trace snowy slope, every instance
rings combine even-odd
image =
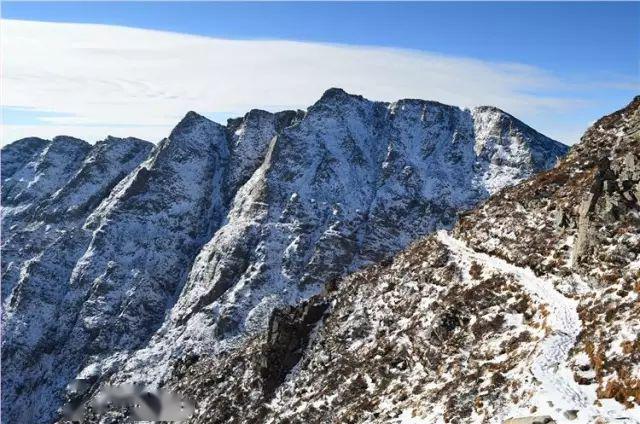
[[[160,382],[167,377],[174,360],[189,354],[220,352],[241,344],[246,336],[264,329],[275,307],[297,303],[321,291],[325,283],[398,251],[417,238],[454,223],[458,212],[470,208],[496,191],[550,167],[566,152],[566,147],[538,133],[499,109],[484,107],[468,110],[422,100],[403,100],[393,103],[372,102],[333,88],[305,112],[270,113],[255,110],[223,127],[190,111],[167,138],[155,147],[132,139],[108,139],[94,146],[69,138],[21,140],[3,149],[3,206],[3,406],[3,419],[18,422],[50,420],[61,402],[64,385],[77,376],[95,380]]]
[[[570,350],[574,348],[577,336],[584,330],[577,309],[578,301],[567,297],[556,289],[553,280],[538,277],[531,269],[518,267],[498,258],[471,250],[462,242],[452,237],[444,231],[439,231],[437,235],[440,242],[453,252],[457,253],[467,261],[473,261],[485,267],[498,269],[502,273],[514,275],[525,291],[536,297],[540,303],[544,304],[548,314],[546,321],[548,332],[531,363],[531,372],[541,386],[527,403],[509,411],[509,415],[527,415],[527,409],[535,408],[536,412],[541,415],[555,416],[558,412],[575,411],[575,416],[570,420],[578,423],[590,423],[600,418],[622,422],[640,422],[640,408],[627,409],[622,405],[614,403],[598,404],[596,401],[598,397],[595,388],[591,386],[583,387],[576,382],[568,364]],[[579,277],[571,276],[572,284],[580,284]],[[562,416],[558,416],[555,420],[560,421]]]
[[[3,300],[11,293],[25,260],[31,260],[43,252],[45,246],[68,231],[78,230],[84,219],[109,192],[116,183],[126,175],[148,155],[152,145],[141,140],[108,138],[92,147],[86,142],[66,137],[57,137],[52,142],[37,139],[38,151],[23,160],[22,167],[13,172],[10,165],[8,174],[3,166],[2,194],[3,198],[2,217],[3,240],[2,283]],[[10,150],[23,142],[18,142],[7,147],[9,154],[2,153],[3,161],[14,160]]]

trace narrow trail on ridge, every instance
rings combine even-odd
[[[531,366],[531,373],[541,384],[534,394],[531,400],[538,407],[537,414],[544,415],[551,415],[557,422],[592,423],[597,416],[623,423],[639,423],[638,419],[630,417],[622,405],[614,410],[598,407],[592,403],[596,400],[595,389],[578,385],[573,378],[573,374],[566,365],[570,349],[574,346],[576,339],[582,328],[582,324],[576,309],[577,302],[565,296],[556,290],[552,282],[539,277],[530,269],[516,266],[496,257],[474,251],[463,242],[454,238],[442,229],[437,234],[437,239],[463,261],[468,262],[474,261],[486,267],[495,269],[514,276],[523,289],[544,304],[549,312],[546,320],[552,332],[544,338],[538,350],[538,354]],[[573,410],[578,412],[577,418],[573,420],[564,417],[562,411]],[[552,401],[552,406],[546,401]]]

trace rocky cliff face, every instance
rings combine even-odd
[[[3,173],[2,260],[3,340],[2,345],[3,403],[5,411],[13,409],[14,413],[2,419],[19,422],[37,422],[45,414],[52,414],[51,408],[54,401],[52,388],[64,385],[64,381],[73,376],[72,360],[67,349],[83,348],[70,337],[69,322],[75,320],[77,311],[68,307],[69,298],[80,295],[71,282],[74,268],[90,244],[91,234],[82,227],[92,211],[109,193],[118,182],[140,164],[152,149],[152,144],[140,140],[109,138],[92,146],[85,142],[65,137],[59,137],[50,142],[38,139],[38,150],[23,160],[23,167],[7,174]],[[20,141],[7,147],[9,151],[24,142]],[[3,149],[3,161],[11,160],[12,155],[5,156]],[[68,357],[70,362],[60,363]]]
[[[110,138],[93,146],[69,137],[21,140],[2,149],[3,419],[12,422],[45,422],[54,418],[63,398],[65,385],[75,377],[95,382],[148,382],[160,385],[170,377],[173,362],[189,355],[225,355],[246,343],[247,338],[268,328],[273,309],[296,304],[320,293],[327,282],[394,254],[421,236],[454,223],[457,215],[500,189],[553,166],[567,148],[543,136],[501,110],[487,107],[468,110],[420,100],[402,100],[395,103],[372,102],[333,88],[305,112],[269,113],[255,110],[223,127],[190,111],[167,138],[154,147],[139,140]],[[277,370],[265,370],[276,390],[297,356],[293,340]],[[306,314],[297,317],[302,327],[297,337],[310,337]]]
[[[189,356],[175,363],[168,386],[197,400],[199,405],[191,422],[257,422],[278,423],[317,422],[510,423],[539,422],[578,423],[640,422],[640,299],[640,167],[640,96],[627,107],[596,122],[559,165],[514,187],[501,190],[480,206],[463,214],[451,233],[443,231],[415,243],[395,257],[327,285],[326,290],[293,308],[276,309],[266,330],[253,334],[238,348],[221,356]]]

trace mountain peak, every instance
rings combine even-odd
[[[176,127],[191,125],[191,124],[201,122],[214,122],[194,111],[188,111],[185,115],[179,122]]]
[[[26,138],[19,139],[12,142],[3,147],[3,150],[9,147],[21,148],[25,148],[28,146],[34,146],[47,144],[51,141],[49,140],[38,137],[24,137]]]
[[[0,155],[1,163],[0,170],[3,180],[10,177],[19,169],[43,151],[50,142],[51,141],[36,137],[29,137],[27,138],[19,139],[7,145],[2,148],[2,154]]]
[[[89,151],[92,145],[85,141],[78,138],[73,137],[66,135],[56,135],[51,141],[46,150],[50,152],[59,151],[66,151],[79,149],[85,151]]]
[[[53,138],[52,141],[55,142],[62,143],[60,142],[79,143],[85,143],[87,142],[83,140],[72,136],[64,135],[58,135]]]
[[[265,110],[261,109],[254,108],[245,114],[245,118],[258,118],[262,117],[263,118],[267,118],[273,116],[273,113],[270,112]]]
[[[172,140],[174,139],[191,138],[194,136],[209,134],[216,132],[224,131],[224,126],[217,123],[193,111],[189,111],[175,127],[168,138]]]
[[[349,99],[361,100],[365,100],[364,96],[351,94],[340,88],[334,87],[326,90],[316,104],[325,104],[335,102],[340,102],[345,101]]]

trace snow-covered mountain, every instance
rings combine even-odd
[[[268,328],[247,338],[242,346],[223,356],[189,355],[176,362],[167,386],[195,399],[199,406],[190,422],[335,423],[484,423],[507,424],[559,423],[640,423],[640,96],[629,106],[596,122],[559,165],[515,186],[500,191],[479,206],[463,214],[450,233],[444,229],[415,243],[392,259],[371,266],[328,284],[325,291],[299,304],[277,309],[271,316]]]
[[[65,136],[49,141],[32,138],[20,140],[2,149],[2,406],[3,421],[21,423],[53,421],[64,398],[64,386],[77,377],[92,382],[92,390],[105,381],[163,384],[173,376],[174,363],[196,355],[217,357],[233,352],[270,326],[274,309],[297,304],[321,292],[325,285],[370,263],[384,260],[435,229],[452,227],[458,214],[502,189],[551,167],[568,149],[496,108],[483,107],[467,110],[423,100],[403,100],[393,103],[374,102],[331,88],[307,111],[288,111],[275,114],[254,110],[222,126],[190,111],[169,136],[155,146],[139,140],[110,138],[93,145]]]

